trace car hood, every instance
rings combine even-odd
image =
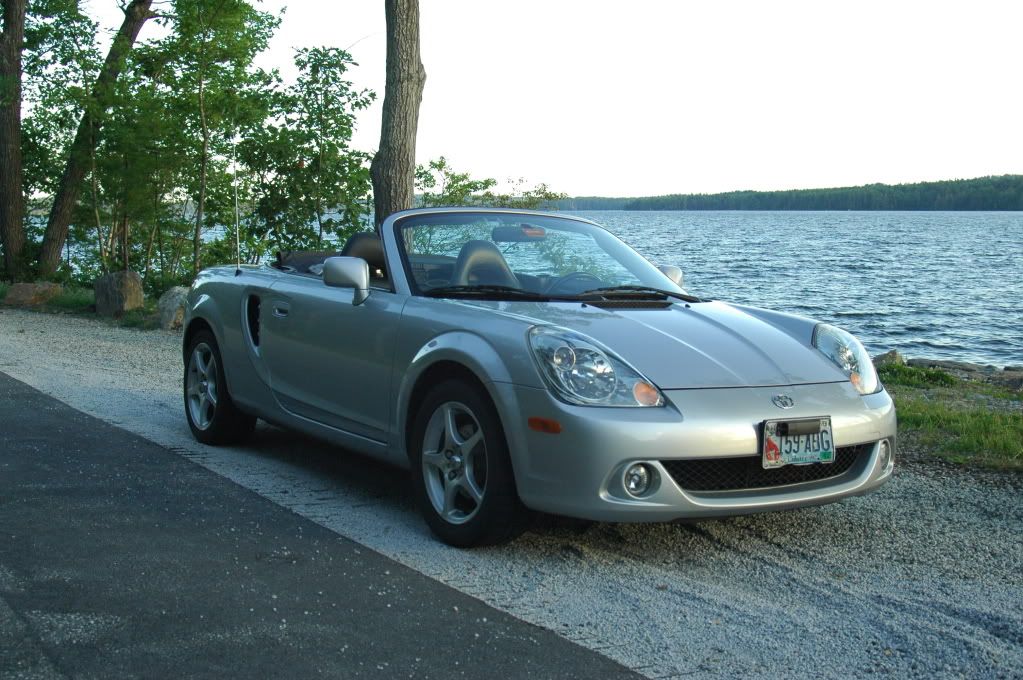
[[[589,336],[607,347],[663,389],[678,389],[789,385],[846,381],[846,377],[833,363],[809,345],[812,322],[807,321],[805,337],[799,338],[747,311],[719,302],[677,304],[655,309],[603,308],[575,303],[554,303],[462,301],[466,305],[485,308],[503,315],[513,316],[531,324],[547,324],[566,327]]]

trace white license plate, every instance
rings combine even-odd
[[[831,464],[835,459],[835,453],[830,416],[795,420],[769,420],[764,422],[763,436],[762,465],[764,469],[778,468],[787,465],[800,465],[820,463]]]

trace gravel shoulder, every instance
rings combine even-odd
[[[0,370],[76,408],[145,437],[325,527],[524,620],[555,631],[651,677],[843,677],[885,673],[919,677],[1023,677],[1023,497],[1018,476],[980,473],[919,461],[899,467],[895,479],[873,495],[823,507],[693,524],[645,525],[579,524],[548,519],[509,546],[465,552],[435,543],[411,503],[408,475],[326,445],[264,426],[249,447],[214,449],[193,442],[180,410],[180,335],[173,332],[141,332],[69,316],[57,316],[7,309],[0,312]]]

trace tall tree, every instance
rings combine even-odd
[[[215,172],[222,180],[226,175],[226,159],[233,155],[230,142],[251,105],[250,91],[260,85],[265,75],[251,68],[254,57],[263,50],[280,21],[276,16],[257,10],[249,0],[174,0],[173,33],[158,46],[167,56],[186,134],[195,141],[191,153],[196,173],[189,192],[194,203],[192,250],[192,270],[197,274],[201,266],[202,233],[210,224],[209,205],[211,182]]]
[[[414,198],[416,137],[419,111],[426,75],[420,56],[419,19],[418,0],[385,0],[387,46],[385,91],[380,143],[371,165],[371,174],[374,193],[375,221],[377,228],[390,213],[412,207]]]
[[[78,201],[84,179],[89,169],[91,152],[94,148],[97,133],[103,123],[117,79],[144,23],[155,15],[149,10],[153,0],[132,0],[124,10],[124,20],[109,49],[106,59],[92,88],[90,97],[85,108],[61,178],[49,217],[39,257],[39,273],[43,276],[52,276],[59,263],[73,213]]]
[[[271,239],[279,249],[323,248],[325,239],[339,240],[365,228],[363,217],[369,213],[364,201],[370,193],[369,156],[350,147],[358,111],[366,108],[376,96],[371,91],[355,89],[346,72],[355,64],[348,52],[335,48],[303,48],[296,52],[295,63],[299,71],[297,82],[285,89],[264,88],[270,100],[270,116],[255,129],[245,133],[238,147],[239,157],[249,172],[255,193],[254,199],[261,237]]]
[[[24,246],[21,135],[21,80],[26,8],[26,0],[3,0],[3,27],[0,33],[0,239],[4,246],[4,262],[7,276],[14,280],[21,280],[23,269],[22,259]]]

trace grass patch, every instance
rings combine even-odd
[[[153,330],[159,328],[159,317],[154,312],[143,307],[143,308],[132,310],[127,312],[117,321],[120,326],[142,330]]]
[[[913,367],[904,365],[886,364],[878,368],[878,373],[881,380],[885,385],[897,385],[915,387],[944,386],[949,387],[956,385],[962,381],[948,373],[938,369]]]
[[[60,294],[48,301],[45,306],[49,310],[72,312],[88,312],[95,303],[95,297],[94,290],[89,288],[73,287],[65,287]]]
[[[126,312],[124,315],[114,321],[120,326],[142,330],[152,330],[160,328],[160,322],[158,310],[157,301],[150,298],[144,300],[143,307]]]
[[[979,407],[965,407],[961,404],[915,395],[896,398],[900,430],[913,432],[920,444],[941,457],[954,462],[991,468],[1023,471],[1023,412]]]
[[[882,381],[894,398],[898,414],[900,435],[922,448],[924,453],[959,464],[995,469],[1023,471],[1023,394],[981,382],[961,379],[936,369],[901,366],[882,366],[879,371]]]

